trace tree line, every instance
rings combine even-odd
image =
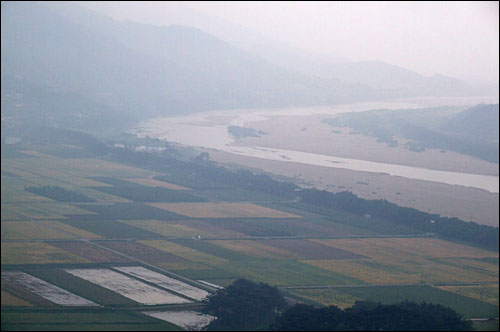
[[[290,331],[452,331],[463,331],[472,330],[472,324],[452,309],[441,305],[424,303],[419,304],[407,301],[387,305],[366,301],[358,301],[351,307],[343,310],[335,306],[316,306],[300,303],[288,307],[283,296],[279,290],[264,283],[257,283],[243,279],[239,279],[228,287],[218,291],[207,298],[202,312],[218,317],[205,328],[218,331],[227,330],[235,331],[254,330]]]

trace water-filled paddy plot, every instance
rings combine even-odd
[[[18,271],[1,272],[2,279],[19,284],[34,293],[56,304],[66,306],[96,306],[97,304],[91,301],[69,292],[45,281],[23,272]]]
[[[175,311],[169,312],[149,311],[143,313],[149,316],[153,317],[170,322],[187,330],[191,331],[195,331],[200,330],[209,324],[215,317],[209,315],[201,314],[197,312],[191,311]]]
[[[91,282],[118,293],[139,303],[147,305],[166,304],[172,304],[188,303],[192,302],[188,300],[167,292],[161,289],[154,287],[122,274],[108,269],[66,269],[67,272],[73,275]]]

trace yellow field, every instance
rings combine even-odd
[[[89,188],[83,187],[78,187],[73,189],[78,192],[79,192],[100,203],[112,203],[127,202],[131,202],[130,200],[117,196],[100,191]],[[112,186],[107,184],[106,184],[106,186]]]
[[[102,238],[102,236],[94,234],[90,232],[71,226],[58,221],[54,221],[53,220],[49,221],[45,221],[37,222],[47,227],[64,232],[71,235],[75,238],[86,238],[90,239],[97,238]]]
[[[228,261],[213,255],[209,254],[177,244],[173,242],[162,240],[144,240],[138,242],[169,253],[176,255],[192,262],[198,263],[202,263],[211,265],[215,265],[222,264]]]
[[[1,239],[4,240],[29,239],[68,239],[73,238],[76,236],[60,231],[56,230],[46,227],[42,224],[37,222],[25,221],[3,221],[1,224]]]
[[[13,158],[2,160],[2,169],[18,175],[27,180],[38,182],[42,185],[48,184],[42,181],[48,179],[61,183],[79,186],[106,186],[108,185],[86,178],[89,177],[103,176],[124,177],[146,177],[159,174],[155,172],[110,162],[101,159],[83,158],[61,158],[33,151],[23,151],[26,153],[39,156],[39,158],[31,158],[27,159],[17,158]]]
[[[436,287],[443,290],[452,292],[461,295],[497,305],[499,305],[499,285],[482,285],[480,286],[444,286]]]
[[[62,263],[90,263],[90,261],[86,259],[69,253],[42,242],[24,242],[20,243],[1,243],[1,261],[2,265],[17,264],[39,264]]]
[[[381,256],[388,257],[413,256],[417,257],[440,258],[473,258],[494,257],[498,258],[500,254],[490,251],[484,250],[474,247],[454,243],[442,240],[431,238],[388,238],[382,239],[371,238],[367,239],[341,239],[313,240],[319,243],[350,251],[366,256],[374,258]]]
[[[214,240],[216,241],[209,241],[209,242],[228,249],[244,253],[248,255],[256,257],[275,258],[298,258],[292,253],[288,252],[284,250],[266,245],[257,241],[241,240],[220,241]]]
[[[2,173],[1,184],[1,203],[8,203],[31,202],[35,201],[44,202],[48,202],[53,201],[50,199],[24,190],[24,187],[33,185],[31,183],[15,177],[11,176],[4,176]]]
[[[107,161],[101,159],[85,158],[79,158],[75,159],[58,159],[58,165],[62,168],[72,171],[81,176],[86,177],[104,176],[123,177],[148,177],[152,175],[159,175],[159,173],[152,171],[133,167]]]
[[[192,218],[302,218],[299,216],[249,203],[223,203],[211,202],[209,203],[147,203],[149,205]]]
[[[163,187],[168,189],[177,190],[190,190],[192,189],[186,187],[157,180],[150,178],[121,178],[124,180],[135,183],[147,186],[154,187]]]
[[[8,219],[17,220],[42,219],[65,219],[65,214],[95,214],[88,211],[72,205],[55,201],[50,202],[42,203],[37,202],[14,204],[2,204],[2,220],[10,220]],[[5,207],[6,211],[3,211]]]
[[[353,306],[356,301],[360,301],[361,299],[348,294],[344,294],[339,292],[332,289],[296,289],[294,290],[288,290],[288,292],[298,296],[315,302],[323,305],[328,306],[334,305],[342,309]]]
[[[1,240],[15,240],[38,239],[61,239],[84,238],[99,238],[100,236],[91,233],[56,221],[50,220],[52,221],[39,221],[35,222],[27,221],[2,221],[1,226]]]
[[[6,204],[1,204],[0,215],[1,221],[8,220],[24,220],[26,219],[22,213],[22,209],[20,209],[18,205]]]
[[[301,260],[301,262],[309,264],[330,271],[346,275],[366,282],[372,284],[380,285],[385,284],[392,284],[419,283],[421,279],[421,274],[417,272],[404,272],[395,270],[396,266],[392,266],[385,269],[382,267],[379,268],[371,266],[364,265],[362,260]]]
[[[9,293],[3,290],[1,290],[1,305],[4,306],[33,306],[32,304]]]
[[[170,224],[162,221],[156,220],[121,220],[119,221],[130,225],[136,227],[169,237],[191,237],[199,235],[204,237],[213,236],[215,235],[206,231],[196,229],[180,224]]]
[[[423,275],[424,282],[465,282],[498,281],[498,266],[475,260],[472,258],[498,257],[498,253],[436,239],[423,238],[401,239],[340,239],[314,240],[317,242],[373,258],[368,260],[344,261],[333,260],[321,261],[303,261],[309,264],[328,270],[351,276],[373,284],[410,283],[420,283]]]
[[[167,262],[165,263],[157,263],[157,265],[167,270],[175,270],[179,271],[184,270],[206,270],[210,268],[208,266],[201,263],[191,262]]]

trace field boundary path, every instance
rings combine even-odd
[[[433,233],[427,233],[425,234],[415,234],[411,235],[403,234],[381,235],[353,235],[331,236],[266,236],[232,237],[202,237],[198,238],[190,237],[173,237],[159,236],[151,237],[129,238],[112,238],[98,239],[94,238],[52,239],[28,239],[6,240],[1,240],[2,243],[17,242],[82,242],[80,241],[89,242],[126,241],[153,240],[183,240],[206,241],[223,241],[246,240],[274,240],[301,239],[305,240],[310,239],[347,239],[370,238],[433,238],[437,236]]]
[[[370,284],[348,285],[319,285],[289,286],[277,286],[277,288],[282,289],[319,289],[342,288],[356,288],[379,287],[387,287],[402,286],[406,287],[423,286],[430,286],[434,287],[447,286],[468,286],[491,285],[498,285],[498,281],[486,281],[482,282],[448,282],[426,283],[400,284]]]

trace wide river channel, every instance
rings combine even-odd
[[[323,107],[310,107],[275,109],[248,109],[213,111],[193,114],[184,116],[153,118],[143,122],[133,132],[141,137],[149,136],[153,138],[163,139],[185,145],[219,150],[233,154],[286,162],[292,162],[327,167],[348,169],[358,171],[381,173],[413,179],[431,181],[478,188],[495,193],[499,193],[499,177],[495,176],[445,171],[424,168],[354,159],[297,151],[255,146],[251,147],[235,145],[233,137],[228,132],[227,126],[244,126],[248,123],[258,121],[265,121],[269,116],[282,115],[310,115],[321,114],[327,116],[347,112],[356,112],[377,109],[409,109],[447,105],[472,105],[482,102],[491,102],[498,103],[498,98],[484,97],[458,98],[438,99],[434,98],[414,100],[409,99],[396,101],[361,103]]]

